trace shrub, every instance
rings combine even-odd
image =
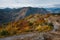
[[[47,24],[49,25],[52,30],[54,27],[55,26],[51,23]]]
[[[8,31],[6,30],[2,30],[0,33],[1,36],[5,36],[9,35]]]
[[[30,26],[32,26],[34,24],[30,22],[29,25]]]

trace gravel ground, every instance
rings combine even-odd
[[[60,40],[60,32],[47,32],[43,33],[42,31],[42,33],[36,32],[32,33],[31,33],[19,35],[12,36],[10,37],[0,38],[0,40]]]
[[[26,34],[15,36],[3,38],[0,38],[0,40],[43,40],[45,38],[42,37],[43,33],[30,33]]]

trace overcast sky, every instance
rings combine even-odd
[[[54,6],[59,7],[60,7],[60,0],[0,0],[0,8],[6,8],[7,7],[12,8],[25,7],[31,6],[34,7],[56,7]]]

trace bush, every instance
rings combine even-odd
[[[33,24],[34,23],[29,23],[29,26],[32,26]]]
[[[51,23],[48,24],[48,25],[53,27],[54,25]]]
[[[55,26],[51,23],[47,24],[49,25],[52,30],[54,27]]]
[[[1,36],[5,36],[9,35],[8,31],[6,30],[2,30],[0,33]]]

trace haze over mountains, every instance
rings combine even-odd
[[[31,14],[38,14],[36,13],[40,14],[53,13],[60,13],[60,8],[39,8],[27,7],[22,7],[24,8],[20,8],[14,9],[16,8],[12,9],[10,8],[0,9],[0,23],[7,23],[13,21],[17,21],[24,18],[25,17],[30,15]],[[48,10],[49,10],[49,11],[48,12]]]
[[[60,8],[45,8],[51,13],[60,13]]]

